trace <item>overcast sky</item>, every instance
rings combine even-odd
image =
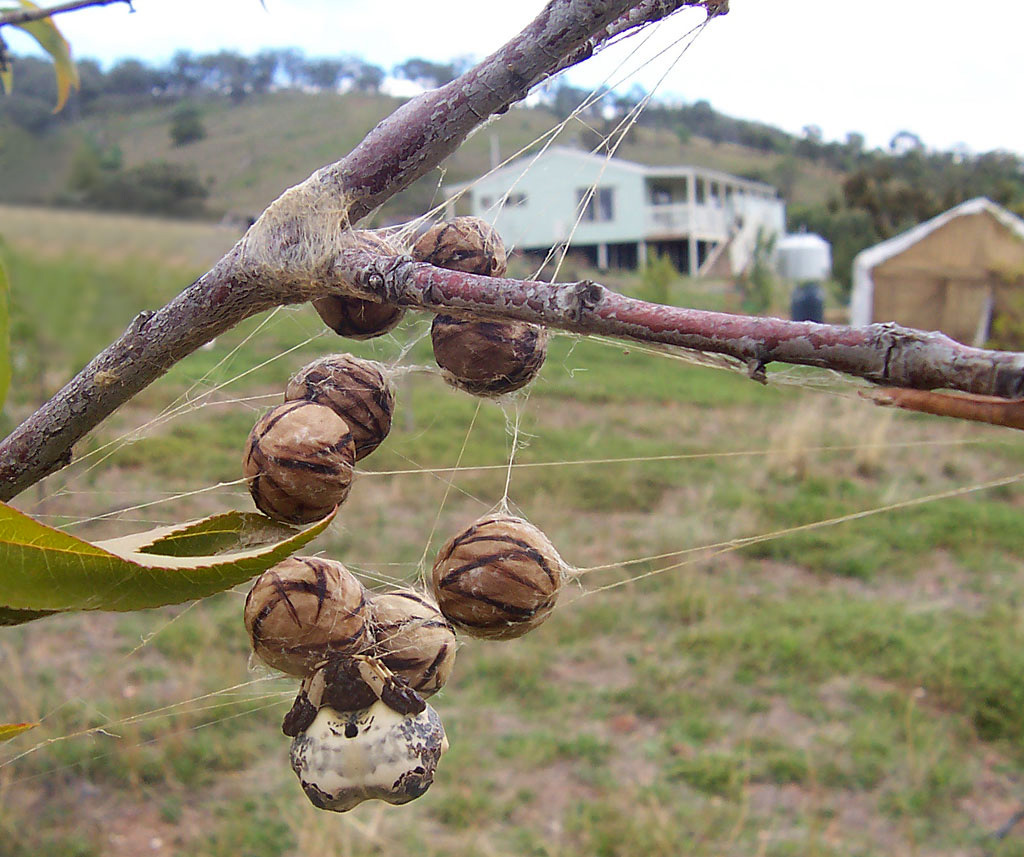
[[[660,26],[635,56],[626,58],[641,41],[635,38],[570,72],[571,83],[592,86],[608,78],[617,83],[634,67],[668,46],[668,51],[623,83],[623,89],[635,81],[649,89],[664,76],[658,92],[690,101],[707,98],[718,110],[738,117],[761,120],[798,133],[806,125],[820,125],[827,139],[842,139],[850,130],[865,134],[870,145],[884,146],[900,129],[915,131],[929,147],[946,148],[962,144],[974,151],[1008,149],[1024,154],[1024,120],[1019,107],[1024,99],[1024,3],[1019,0],[731,0],[732,12],[701,30],[683,56],[678,57],[685,35],[704,18],[700,10],[686,10]],[[311,57],[354,53],[387,68],[414,55],[442,61],[461,55],[485,56],[540,11],[544,0],[266,0],[266,12],[257,0],[134,0],[134,15],[120,4],[63,15],[59,22],[78,57],[95,57],[106,64],[126,56],[162,62],[181,49],[202,53],[228,48],[251,54],[265,47],[298,47]],[[26,50],[27,44],[10,37],[13,50]]]

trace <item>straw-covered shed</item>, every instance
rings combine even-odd
[[[888,321],[926,330],[939,330],[964,343],[980,345],[994,336],[1005,344],[1019,343],[1024,330],[1024,221],[986,198],[976,198],[959,205],[906,232],[861,252],[854,260],[851,323],[857,325]]]

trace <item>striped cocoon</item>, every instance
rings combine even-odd
[[[371,642],[366,593],[361,583],[340,562],[314,557],[292,557],[263,573],[255,582],[245,602],[244,620],[254,652],[267,665],[292,675],[305,677],[312,674],[317,664],[332,655],[352,655],[365,651]]]
[[[307,401],[285,403],[271,410],[258,421],[249,435],[242,469],[257,508],[273,519],[290,523],[311,523],[324,517],[347,498],[353,477],[355,446],[352,433],[344,420],[328,407]]]
[[[431,572],[431,587],[442,613],[458,628],[473,636],[490,639],[509,639],[519,637],[541,624],[553,610],[562,584],[565,568],[560,556],[545,535],[536,527],[521,518],[504,515],[484,516],[447,543],[440,551]]]
[[[425,697],[437,692],[447,681],[453,669],[456,652],[456,638],[454,629],[438,608],[422,593],[407,588],[373,595],[370,600],[370,612],[375,642],[372,654],[394,673],[407,681],[411,687]]]
[[[345,421],[352,433],[355,446],[355,459],[359,460],[374,451],[390,432],[395,404],[395,396],[384,366],[374,361],[360,359],[347,354],[325,356],[306,366],[292,377],[286,388],[285,401],[311,401],[330,408]]]

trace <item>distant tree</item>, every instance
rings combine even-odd
[[[280,57],[279,52],[271,50],[263,50],[251,59],[249,65],[249,85],[253,93],[260,94],[267,92],[273,86],[279,65]]]
[[[127,170],[101,174],[93,184],[85,189],[82,201],[89,206],[103,209],[183,216],[193,216],[201,213],[209,191],[192,169],[181,165],[162,162],[149,162]]]
[[[167,71],[168,85],[175,94],[186,96],[194,94],[203,86],[206,73],[199,59],[190,52],[186,51],[178,51],[172,57]]]
[[[412,81],[426,88],[435,88],[441,86],[457,77],[460,72],[455,62],[440,63],[421,58],[413,58],[395,66],[394,71],[396,76]]]
[[[97,61],[86,59],[77,62],[79,78],[79,89],[73,95],[69,102],[69,118],[77,118],[83,113],[88,112],[103,95],[106,89],[106,76]]]
[[[917,134],[907,130],[901,130],[894,135],[890,141],[889,146],[890,151],[896,155],[903,155],[912,152],[923,152],[925,147],[921,139]]]
[[[278,61],[278,67],[282,70],[290,88],[297,88],[301,86],[306,63],[306,58],[301,50],[290,48],[279,51],[277,55]]]
[[[199,61],[204,73],[204,84],[215,91],[227,95],[236,103],[241,101],[252,88],[250,74],[250,61],[244,56],[236,52],[227,50],[201,57]]]
[[[167,83],[167,77],[161,72],[148,66],[139,60],[133,59],[126,59],[115,64],[107,74],[105,78],[105,87],[108,92],[116,95],[133,96],[150,96],[156,92],[165,88]]]
[[[325,91],[331,91],[336,90],[341,79],[344,66],[343,61],[332,59],[315,59],[306,63],[302,77],[304,82],[313,89]]]
[[[0,99],[0,140],[3,136],[2,127],[5,123],[19,127],[34,135],[43,134],[59,120],[52,112],[56,93],[53,70],[49,63],[34,57],[10,57],[10,62],[15,71],[17,83],[13,91]]]
[[[199,108],[195,104],[183,103],[176,108],[173,114],[169,131],[171,139],[174,145],[179,147],[184,146],[202,139],[206,137],[206,131]]]
[[[359,60],[349,61],[348,66],[353,89],[359,92],[368,93],[374,93],[378,92],[386,76],[384,71],[381,67]]]

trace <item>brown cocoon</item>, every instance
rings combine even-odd
[[[372,641],[368,625],[369,615],[365,591],[361,583],[340,563],[326,559],[293,557],[264,572],[255,582],[245,602],[244,621],[255,653],[267,665],[290,674],[303,677],[311,674],[317,664],[332,655],[351,655],[364,651]]]
[[[395,401],[394,393],[381,364],[343,354],[324,357],[304,367],[289,381],[285,395],[285,401],[307,400],[329,407],[345,421],[352,433],[355,446],[355,460],[361,459],[376,449],[390,431]]]
[[[358,340],[364,340],[385,334],[394,328],[404,316],[405,309],[396,305],[347,296],[333,295],[312,301],[313,306],[327,326],[339,335]],[[389,256],[397,256],[403,252],[402,248],[385,235],[368,231],[350,232],[346,245],[376,252]]]
[[[436,224],[420,237],[411,251],[414,259],[452,270],[498,277],[504,275],[507,269],[507,254],[499,234],[489,223],[477,217],[463,216],[448,222]]]
[[[460,319],[444,315],[436,315],[432,324],[431,337],[435,359],[452,385],[475,395],[498,396],[520,389],[534,379],[543,365],[547,351],[547,337],[545,329],[523,322],[480,321]]]
[[[564,566],[557,552],[543,533],[529,522],[513,516],[491,515],[480,519],[441,548],[432,570],[431,587],[443,614],[457,627],[474,636],[492,639],[507,639],[519,637],[542,623],[553,610],[562,581]]]
[[[426,697],[438,691],[447,682],[453,668],[456,651],[456,639],[454,629],[435,604],[431,603],[424,594],[411,590],[398,590],[371,596],[369,603],[374,639],[373,655],[394,673],[405,679],[412,688]]]
[[[291,523],[310,523],[323,518],[348,497],[353,475],[355,448],[352,433],[344,420],[328,407],[307,401],[285,403],[271,410],[258,421],[249,435],[243,469],[252,496],[258,508],[272,519]]]
[[[547,338],[544,329],[524,322],[487,321],[460,319],[445,315],[437,315],[432,325],[431,336],[435,358],[450,383],[475,395],[496,396],[509,393],[526,385],[537,375],[545,359]],[[503,276],[508,268],[506,252],[498,232],[487,222],[475,217],[459,217],[452,221],[435,225],[418,240],[412,250],[413,257],[439,267],[482,275]]]
[[[339,335],[358,340],[364,340],[380,336],[390,331],[398,325],[406,313],[404,308],[393,304],[376,302],[359,298],[330,295],[313,301],[312,305],[328,327]]]

